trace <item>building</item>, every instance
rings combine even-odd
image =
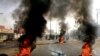
[[[0,42],[4,41],[5,40],[12,40],[14,36],[14,32],[13,29],[7,29],[3,26],[0,25]]]

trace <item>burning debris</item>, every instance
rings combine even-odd
[[[60,43],[64,43],[64,34],[65,34],[67,30],[67,26],[71,26],[64,23],[64,21],[68,18],[63,18],[67,16],[66,15],[70,14],[74,14],[73,19],[74,19],[78,22],[75,22],[80,24],[80,25],[77,31],[82,33],[80,34],[81,35],[77,34],[79,39],[84,42],[84,44],[82,48],[82,52],[81,56],[85,56],[86,53],[87,56],[90,55],[92,53],[91,48],[92,50],[92,45],[94,44],[96,37],[96,28],[91,22],[92,20],[89,13],[91,12],[89,10],[90,0],[28,0],[30,1],[26,0],[22,0],[22,4],[24,4],[21,6],[26,6],[24,7],[28,8],[27,12],[25,13],[26,17],[25,16],[24,22],[22,26],[24,28],[25,32],[26,33],[22,35],[18,41],[19,41],[20,45],[19,44],[20,52],[18,55],[20,56],[23,55],[30,56],[30,54],[33,48],[34,50],[35,46],[34,48],[35,44],[33,45],[32,46],[33,42],[36,42],[36,38],[39,37],[41,37],[45,28],[46,21],[43,16],[45,13],[46,15],[47,16],[51,18],[49,19],[53,18],[57,18],[55,19],[61,20],[60,34],[59,37],[60,37],[59,40]],[[70,24],[73,22],[70,22],[72,21],[68,22]],[[71,15],[69,18],[71,19]],[[88,52],[83,52],[86,51]],[[49,8],[50,6],[50,10]],[[48,10],[48,14],[47,12]],[[29,2],[26,2],[27,1]],[[90,54],[87,54],[88,53]]]
[[[66,32],[66,28],[67,28],[65,23],[63,22],[61,22],[60,27],[61,28],[59,38],[59,43],[63,44],[65,42],[64,37],[64,36]]]
[[[26,40],[25,38],[24,41],[20,43],[19,48],[20,49],[19,54],[15,55],[18,56],[30,56],[30,42],[29,38],[32,38],[27,36]],[[26,37],[26,36],[25,35],[25,37]]]
[[[65,42],[64,39],[64,37],[63,36],[59,36],[59,43],[62,44]]]
[[[82,52],[81,56],[91,56],[92,50],[92,45],[94,44],[96,37],[96,26],[95,26],[92,24],[93,22],[90,16],[89,11],[90,0],[86,1],[88,0],[84,0],[82,3],[82,7],[79,14],[77,15],[81,14],[79,15],[83,17],[81,17],[79,22],[80,24],[79,30],[80,29],[82,33],[81,35],[84,35],[84,37],[81,37],[83,36],[79,37],[80,39],[81,40],[85,43],[84,44],[82,48]],[[92,22],[92,23],[91,24],[91,22]]]
[[[96,38],[96,27],[93,26],[94,26],[88,23],[85,23],[85,26],[86,27],[83,32],[84,32],[85,35],[85,38],[80,39],[84,42],[84,44],[82,48],[82,54],[81,55],[83,55],[83,56],[87,55],[87,56],[92,56],[90,55],[92,53],[92,45],[94,44]],[[84,51],[85,51],[85,52]],[[85,53],[85,54],[84,54]]]
[[[91,49],[92,50],[92,46],[95,42],[96,36],[96,29],[97,27],[91,23],[93,23],[92,17],[90,15],[90,7],[91,1],[89,0],[68,0],[64,8],[62,8],[62,13],[58,12],[58,13],[55,12],[60,10],[58,10],[60,6],[59,7],[59,3],[60,5],[59,0],[57,0],[59,1],[55,0],[56,3],[53,4],[57,4],[51,7],[51,8],[55,8],[51,10],[50,9],[50,13],[49,13],[51,18],[54,17],[58,17],[58,20],[62,20],[63,21],[67,19],[68,18],[64,18],[65,16],[69,14],[73,14],[75,16],[73,16],[76,21],[76,23],[80,24],[80,25],[77,30],[78,32],[81,32],[79,36],[79,33],[77,33],[78,37],[78,39],[79,39],[84,42],[84,45],[82,45],[86,47],[86,48],[82,48],[82,52],[84,49],[88,49],[88,48],[91,50],[87,50],[88,53],[91,53],[86,55],[90,55],[92,53]],[[64,31],[63,32],[62,29],[65,29],[61,26],[63,28],[60,28],[61,30],[62,32],[59,33],[62,34],[60,36],[62,36],[63,33],[61,33],[64,32],[65,35],[66,30]],[[57,7],[56,6],[58,3],[58,7],[56,8],[53,7]],[[62,14],[63,12],[64,10],[64,15]],[[60,40],[58,41],[61,41],[61,38],[64,39],[61,37]],[[69,22],[70,24],[73,22]],[[69,26],[71,25],[66,25]],[[61,0],[63,1],[65,0]],[[62,5],[61,7],[63,7]],[[60,15],[61,14],[63,15]],[[88,44],[85,44],[86,43]]]
[[[22,35],[18,40],[20,44],[19,46],[19,50],[20,50],[19,54],[15,55],[18,56],[28,56],[32,55],[30,54],[35,47],[34,48],[35,44],[33,46],[33,42],[36,42],[36,38],[39,37],[41,37],[45,28],[46,21],[43,16],[43,14],[44,14],[48,11],[50,3],[50,0],[22,0],[23,3],[21,3],[25,6],[27,6],[27,3],[29,5],[28,14],[27,12],[27,17],[26,17],[24,22],[22,26],[24,28],[25,32],[26,33]],[[30,1],[28,3],[25,1]]]
[[[82,48],[82,52],[80,56],[92,56],[92,51],[90,45],[89,47],[89,43],[86,42],[86,44],[85,42]]]

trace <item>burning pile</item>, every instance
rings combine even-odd
[[[83,40],[84,45],[83,43],[82,49],[81,56],[92,56],[92,45],[94,44],[96,37],[96,27],[93,23],[92,17],[90,15],[90,9],[89,11],[90,6],[89,8],[91,1],[89,0],[80,0],[82,1],[81,4],[81,8],[78,12],[77,15],[78,21],[80,25],[80,28],[79,26],[78,31],[82,32],[81,33],[81,35],[78,35],[79,38],[82,42]],[[83,36],[82,37],[82,35],[83,35]]]
[[[17,56],[24,56],[22,55],[30,56],[31,50],[35,48],[32,48],[33,41],[34,42],[36,42],[36,38],[39,37],[41,37],[43,32],[45,28],[46,21],[43,16],[48,10],[48,9],[49,9],[49,13],[47,14],[50,16],[50,20],[52,17],[57,18],[59,19],[57,20],[61,20],[61,26],[60,24],[61,28],[59,37],[59,43],[64,43],[64,35],[66,32],[67,28],[65,22],[64,24],[65,18],[64,18],[67,14],[68,16],[68,12],[76,15],[74,17],[78,24],[79,22],[80,26],[78,29],[79,32],[80,30],[81,34],[81,35],[76,34],[78,35],[79,39],[84,42],[84,44],[82,48],[82,52],[81,56],[90,56],[92,51],[90,50],[92,50],[92,46],[95,41],[96,36],[96,32],[95,31],[96,28],[97,27],[93,26],[92,22],[91,24],[92,20],[89,13],[89,8],[90,0],[34,0],[29,0],[29,3],[26,2],[26,0],[23,0],[24,7],[25,6],[27,6],[28,4],[29,9],[26,17],[24,22],[22,26],[24,28],[25,32],[25,34],[21,36],[22,37],[18,40],[20,44],[19,46],[20,52]],[[52,1],[52,4],[49,3],[51,2],[49,1]],[[49,7],[50,5],[52,6],[50,8],[50,10]],[[82,35],[85,35],[83,36],[85,37],[81,36]],[[71,25],[71,22],[70,23]]]
[[[19,54],[15,55],[18,56],[30,56],[31,51],[30,53],[30,47],[29,42],[30,42],[28,38],[30,37],[27,37],[22,43],[21,41],[19,48],[20,46],[20,50]]]
[[[19,50],[20,50],[19,54],[15,55],[18,56],[30,56],[31,54],[29,53],[31,53],[34,48],[35,50],[35,46],[37,46],[32,42],[36,42],[36,38],[38,37],[42,37],[43,32],[45,28],[46,21],[43,16],[43,14],[44,14],[48,11],[50,3],[50,0],[22,0],[22,4],[25,6],[28,6],[29,7],[27,15],[24,22],[22,26],[24,28],[25,32],[18,40],[20,44],[19,45]],[[26,2],[27,1],[29,2]]]
[[[61,25],[60,29],[61,27],[59,38],[59,43],[62,44],[65,42],[64,37],[64,36],[66,32],[66,28],[67,28],[65,23],[63,22],[61,22],[60,27]]]
[[[92,52],[91,54],[92,50],[89,45],[89,43],[85,42],[82,48],[82,52],[80,56],[92,56]]]
[[[62,44],[64,43],[64,37],[63,36],[59,36],[59,43]]]
[[[96,36],[96,26],[94,26],[90,23],[89,22],[85,22],[85,24],[83,21],[83,23],[85,27],[84,31],[81,29],[83,32],[83,33],[85,36],[83,38],[85,39],[81,39],[83,42],[84,43],[82,47],[82,51],[81,56],[92,56],[92,45],[94,44]],[[83,37],[81,37],[81,38],[82,38]]]

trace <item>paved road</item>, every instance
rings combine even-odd
[[[56,51],[61,51],[67,55],[65,56],[79,56],[79,55],[81,52],[82,43],[79,41],[74,40],[70,40],[68,41],[64,44],[61,45],[56,43],[57,44],[53,43],[55,41],[39,41],[37,45],[37,47],[31,54],[31,56],[50,56],[56,53]],[[9,55],[10,56],[15,56],[15,55],[18,51],[17,42],[16,41],[14,42],[9,42],[4,45],[4,43],[0,44],[0,53],[5,53]],[[94,48],[93,52],[97,54],[92,56],[98,56],[100,53],[99,54],[100,50],[100,43],[98,41],[100,40],[97,40],[96,44],[93,46]]]
[[[61,51],[65,53],[66,55],[67,56],[78,56],[80,53],[81,49],[81,45],[76,43],[73,43],[69,42],[71,43],[66,43],[62,45],[58,44],[53,44],[43,45],[37,46],[37,48],[32,52],[32,56],[35,56],[33,55],[38,56],[51,56],[53,51],[53,53],[54,53],[58,51]],[[76,44],[78,45],[73,45]],[[37,52],[38,51],[40,52]]]

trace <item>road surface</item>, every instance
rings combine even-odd
[[[63,45],[56,43],[54,42],[56,41],[49,41],[51,40],[47,41],[45,40],[43,41],[38,41],[37,43],[37,47],[31,54],[31,56],[50,56],[55,55],[57,51],[63,52],[66,56],[79,56],[79,55],[81,52],[81,48],[83,44],[82,42],[75,40],[69,40],[65,42],[67,43],[61,44]],[[16,41],[11,41],[13,42],[9,41],[11,42],[0,43],[0,54],[5,53],[9,55],[10,56],[15,56],[16,53],[18,53],[18,45]],[[93,45],[94,50],[93,48],[93,53],[96,53],[94,54],[96,55],[92,54],[94,55],[92,56],[97,56],[100,55],[100,40],[96,40],[96,42],[94,46]]]

